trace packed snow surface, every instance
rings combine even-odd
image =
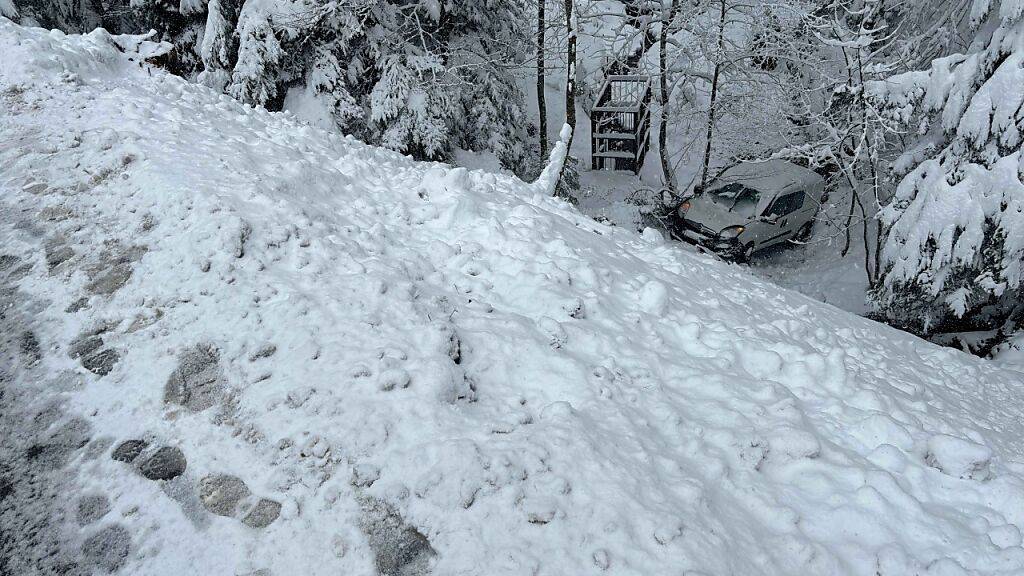
[[[301,124],[289,115],[255,110],[136,61],[144,43],[118,42],[101,32],[71,37],[0,21],[0,254],[3,411],[3,495],[0,500],[5,565],[14,573],[32,573],[49,562],[128,574],[302,574],[570,575],[1024,574],[1024,422],[1022,373],[922,341],[751,277],[744,269],[680,250],[651,230],[642,235],[597,223],[515,178],[420,162]],[[15,520],[47,526],[51,557],[11,539]],[[31,498],[11,469],[33,475],[52,498]]]

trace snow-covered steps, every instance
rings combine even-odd
[[[138,63],[101,33],[72,38],[0,22],[0,280],[2,351],[0,530],[33,525],[21,539],[3,540],[3,558],[12,573],[44,572],[58,565],[134,574],[530,574],[1015,574],[1024,571],[1023,375],[864,320],[661,241],[597,223],[515,179],[420,162],[301,125],[289,116],[254,110]]]

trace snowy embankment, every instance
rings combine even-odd
[[[741,271],[646,236],[598,224],[513,178],[423,163],[300,125],[289,116],[258,111],[129,60],[103,33],[69,38],[0,21],[0,275],[3,312],[1,566],[19,574],[71,566],[133,574],[523,574],[1020,574],[1024,567],[1024,416],[1020,374],[920,340],[749,277]]]

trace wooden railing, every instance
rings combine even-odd
[[[642,167],[649,145],[650,118],[649,113],[652,89],[650,77],[639,75],[614,75],[608,77],[600,92],[596,103],[591,112],[592,169],[630,170],[638,174]]]

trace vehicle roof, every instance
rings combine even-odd
[[[715,179],[722,182],[729,183],[737,182],[764,193],[775,193],[794,186],[807,188],[822,184],[823,178],[815,172],[782,159],[774,159],[760,162],[746,162],[738,164],[727,169]]]

